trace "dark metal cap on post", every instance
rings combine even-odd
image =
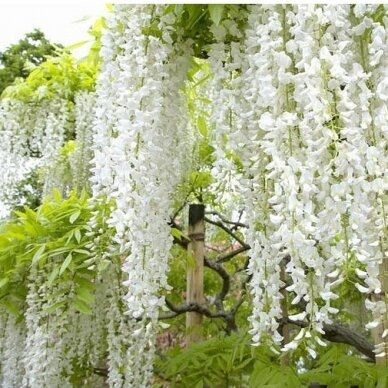
[[[197,223],[204,220],[205,212],[205,205],[201,204],[191,204],[189,207],[189,226],[193,226]]]

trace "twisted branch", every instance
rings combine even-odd
[[[224,311],[223,302],[224,300],[229,291],[230,287],[230,276],[223,266],[217,262],[212,261],[206,258],[204,260],[204,265],[218,273],[218,275],[222,278],[223,282],[222,288],[221,290],[217,295],[214,302],[215,306],[220,310]]]

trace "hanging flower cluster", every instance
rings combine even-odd
[[[71,137],[75,136],[75,140],[68,140],[57,152],[49,163],[45,163],[45,177],[46,177],[43,195],[50,195],[53,189],[57,189],[66,197],[73,189],[80,193],[84,190],[89,191],[90,187],[89,180],[90,167],[90,162],[92,158],[92,132],[94,117],[95,93],[83,91],[80,91],[75,94],[74,101],[72,108],[72,121],[69,126],[71,129]]]
[[[238,153],[241,131],[241,118],[235,108],[242,96],[241,79],[238,75],[242,65],[244,56],[241,43],[242,33],[238,28],[237,20],[231,17],[220,24],[211,28],[216,42],[209,46],[208,61],[213,74],[209,87],[208,97],[212,102],[212,108],[209,120],[214,127],[212,144],[215,149],[214,155],[216,159],[213,168],[213,175],[217,183],[217,196],[224,192],[226,201],[229,194],[234,191],[240,172],[239,166],[236,160]]]
[[[89,174],[90,170],[90,162],[92,158],[92,131],[94,119],[95,93],[83,91],[75,94],[75,105],[74,109],[75,127],[76,147],[71,159],[72,167],[73,184],[72,185],[78,192],[88,187]]]
[[[76,94],[74,104],[62,99],[55,99],[41,102],[31,101],[21,101],[10,99],[2,100],[0,106],[0,136],[3,146],[0,152],[2,183],[0,194],[0,217],[3,218],[8,216],[11,209],[16,205],[24,205],[23,200],[18,193],[18,188],[22,185],[22,189],[32,192],[34,188],[23,183],[32,173],[40,169],[43,176],[43,196],[50,194],[54,188],[60,188],[65,185],[64,193],[74,188],[79,191],[88,187],[89,165],[91,158],[92,123],[94,118],[94,106],[95,100],[94,93],[82,91]],[[66,140],[75,136],[76,140],[75,151],[69,156],[71,171],[67,171],[60,150]],[[71,174],[70,179],[65,179],[65,175]]]
[[[379,269],[387,250],[386,239],[386,218],[384,204],[387,183],[384,173],[387,166],[386,49],[386,27],[372,18],[377,6],[251,6],[244,40],[239,49],[229,46],[227,55],[222,48],[219,61],[211,61],[216,80],[220,80],[216,90],[216,111],[219,112],[218,100],[233,100],[230,117],[237,116],[232,128],[225,130],[225,118],[215,125],[215,136],[223,141],[217,141],[218,164],[226,168],[224,148],[239,147],[238,155],[245,171],[239,178],[238,190],[244,199],[250,228],[246,238],[252,249],[249,272],[252,276],[253,312],[251,319],[253,342],[262,342],[267,334],[277,343],[281,342],[278,320],[283,316],[280,288],[284,287],[295,296],[290,304],[302,306],[305,312],[289,316],[290,320],[307,320],[308,324],[283,350],[293,349],[302,341],[307,341],[310,354],[314,357],[316,344],[323,344],[318,335],[338,310],[331,305],[337,297],[335,287],[350,277],[355,266],[360,280],[355,286],[362,292],[377,295],[367,300],[367,306],[377,318],[366,327],[382,326],[387,310]],[[246,52],[233,74],[225,57],[241,50]],[[230,90],[228,76],[240,85],[244,93]],[[281,279],[281,266],[285,266],[286,278]],[[384,349],[377,349],[379,355],[384,356]]]
[[[1,101],[0,108],[0,137],[2,144],[2,148],[0,152],[1,165],[2,185],[0,192],[0,216],[3,218],[9,215],[10,210],[16,205],[15,201],[24,200],[17,197],[17,186],[37,168],[49,166],[55,158],[67,135],[71,115],[68,102],[64,100],[55,100],[47,101],[43,104],[6,99]],[[50,177],[46,174],[44,184],[45,193],[50,186]],[[24,204],[16,202],[19,206]]]
[[[18,322],[16,316],[7,312],[1,312],[1,335],[0,342],[0,385],[3,387],[18,387],[22,386],[22,380],[24,372],[23,364],[21,359],[23,354],[25,341],[26,331],[25,322]]]
[[[55,387],[71,386],[70,379],[73,373],[73,360],[77,354],[77,346],[87,338],[85,330],[96,329],[93,334],[97,342],[101,342],[103,334],[97,321],[105,316],[99,310],[93,320],[83,317],[88,322],[80,327],[81,316],[73,307],[64,308],[66,298],[71,297],[67,290],[75,288],[70,284],[63,282],[58,286],[52,286],[53,267],[48,262],[44,267],[39,269],[33,264],[26,280],[28,289],[24,319],[15,321],[16,316],[5,312],[1,364],[2,386]],[[23,205],[18,196],[18,187],[22,185],[27,176],[38,169],[43,173],[44,193],[50,193],[51,189],[58,186],[58,172],[52,168],[65,141],[71,137],[75,127],[79,147],[76,151],[78,164],[74,166],[74,175],[78,177],[77,183],[85,182],[85,171],[90,160],[90,138],[94,99],[92,95],[80,93],[76,98],[75,113],[75,120],[73,120],[72,105],[67,100],[55,99],[39,103],[35,101],[21,101],[8,99],[1,101],[0,120],[0,138],[4,146],[0,150],[2,182],[0,190],[1,216],[6,218],[15,205]],[[89,367],[92,362],[94,367],[102,357],[99,345],[87,347],[94,358],[85,357],[85,348],[79,360]],[[71,330],[77,326],[77,331]]]
[[[168,223],[174,189],[182,177],[181,163],[189,152],[186,146],[186,116],[183,97],[180,92],[189,66],[189,48],[180,41],[179,32],[174,29],[175,15],[162,6],[128,6],[118,5],[108,23],[108,29],[102,39],[103,68],[99,79],[94,144],[93,190],[96,197],[102,194],[116,202],[108,224],[116,229],[115,242],[119,243],[123,258],[124,284],[126,288],[125,301],[125,315],[121,320],[131,320],[130,330],[132,334],[126,339],[121,336],[127,348],[126,361],[111,359],[109,378],[112,386],[145,386],[149,380],[152,366],[155,333],[159,308],[165,304],[159,293],[161,288],[168,289],[166,275],[171,239]],[[156,26],[161,36],[152,35],[152,26]],[[119,341],[112,333],[111,341]],[[112,327],[109,331],[121,329]],[[118,346],[111,342],[108,346]]]
[[[62,302],[65,298],[65,291],[67,288],[65,284],[62,293],[60,289],[50,289],[47,280],[49,276],[50,266],[47,265],[45,269],[39,270],[36,268],[32,268],[29,278],[29,288],[26,300],[27,304],[27,308],[25,314],[25,319],[27,331],[25,341],[25,346],[23,354],[23,362],[24,370],[22,386],[35,387],[71,387],[70,381],[71,373],[71,359],[66,351],[68,315],[75,312],[75,310],[63,312],[62,309],[57,309],[52,315],[46,310],[52,306]]]
[[[376,16],[376,5],[253,5],[211,27],[214,40],[206,49],[213,77],[206,85],[211,89],[204,93],[214,104],[208,113],[211,143],[215,150],[212,171],[227,208],[232,209],[238,199],[245,207],[245,218],[249,228],[245,236],[251,249],[248,270],[252,298],[251,333],[254,344],[269,342],[285,351],[305,345],[310,355],[315,358],[317,345],[326,345],[320,338],[336,312],[337,286],[345,282],[355,282],[355,288],[366,296],[366,306],[374,319],[365,326],[383,337],[388,335],[386,273],[387,252],[388,84],[387,20]],[[167,281],[168,259],[172,241],[168,224],[174,192],[189,167],[193,138],[182,92],[190,62],[192,41],[184,41],[173,7],[116,5],[102,37],[102,64],[96,93],[78,92],[73,104],[61,98],[31,102],[7,99],[0,102],[0,219],[9,215],[21,181],[38,168],[45,170],[44,195],[63,183],[63,173],[52,165],[65,141],[76,135],[75,149],[69,164],[75,188],[79,191],[86,187],[90,166],[93,202],[99,204],[89,225],[91,262],[97,276],[87,284],[95,291],[96,302],[91,303],[89,315],[80,314],[65,298],[75,298],[75,279],[52,285],[53,262],[29,267],[25,317],[20,321],[8,313],[0,312],[0,382],[2,386],[40,387],[70,387],[78,369],[95,370],[106,356],[107,382],[112,387],[148,387],[151,378],[159,311],[165,305],[160,290],[170,290]],[[303,327],[289,343],[284,343],[279,323],[286,316],[291,321],[304,321]],[[376,346],[376,356],[387,357],[386,342]],[[89,291],[82,298],[91,299]]]
[[[18,213],[18,218],[3,225],[0,246],[1,266],[0,353],[0,375],[4,386],[31,387],[71,387],[74,381],[100,387],[101,379],[94,372],[105,368],[106,349],[107,311],[112,308],[113,300],[109,298],[110,286],[113,282],[110,270],[96,252],[88,251],[85,222],[90,219],[89,203],[85,195],[80,198],[75,193],[66,199],[59,198],[56,192],[56,198],[47,198],[37,211],[27,209],[23,212]],[[19,280],[24,278],[22,285]]]

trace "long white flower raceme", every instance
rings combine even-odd
[[[387,24],[386,18],[379,22],[373,17],[378,9],[377,5],[358,5],[353,8],[351,33],[356,44],[355,49],[359,65],[352,75],[356,78],[358,90],[354,88],[353,102],[361,109],[358,115],[359,119],[360,137],[364,145],[361,154],[363,158],[363,177],[360,188],[357,192],[359,211],[352,211],[350,215],[364,220],[364,225],[356,221],[359,244],[359,250],[356,255],[362,267],[357,271],[361,281],[357,284],[359,291],[369,293],[366,306],[372,313],[374,320],[365,326],[370,329],[375,329],[375,337],[380,339],[387,334],[388,322],[387,316],[388,310],[388,279],[387,275],[388,231],[386,210],[387,206],[387,198],[388,182],[386,173],[388,166],[387,146],[388,134],[387,125],[388,121],[387,108],[388,84],[387,80],[388,74],[387,70],[388,56],[386,48],[388,43]],[[381,342],[375,349],[376,357],[382,357],[388,360],[388,352],[387,343]]]
[[[16,204],[23,205],[23,198],[17,198],[17,186],[32,172],[40,167],[47,168],[56,157],[68,133],[70,110],[68,101],[60,99],[55,99],[38,104],[34,102],[5,99],[0,102],[0,138],[2,146],[0,153],[0,170],[2,178],[2,184],[0,190],[0,217],[5,218]],[[50,189],[50,174],[46,174],[44,178],[45,192]]]
[[[26,335],[25,340],[25,345],[22,354],[22,363],[24,370],[23,378],[21,386],[34,388],[43,387],[71,387],[70,378],[72,374],[72,353],[73,349],[68,347],[70,340],[67,335],[68,330],[67,326],[70,320],[68,316],[76,311],[72,308],[65,311],[60,308],[51,314],[47,311],[50,307],[63,301],[66,297],[66,284],[63,290],[59,287],[51,289],[47,282],[50,266],[48,266],[44,269],[39,269],[34,265],[31,269],[28,279],[29,280],[28,293],[26,299],[27,308],[25,314]]]
[[[259,6],[252,6],[249,13],[245,39],[246,51],[242,74],[243,99],[240,106],[240,116],[245,124],[241,126],[241,141],[239,156],[244,167],[244,176],[240,183],[241,192],[245,205],[249,227],[247,234],[247,241],[251,247],[250,261],[248,271],[252,278],[250,283],[253,303],[252,317],[250,317],[252,338],[254,343],[258,343],[266,341],[280,343],[282,338],[278,331],[279,326],[278,319],[282,314],[280,289],[282,285],[280,277],[280,262],[286,255],[280,244],[273,241],[274,233],[273,218],[270,214],[269,198],[273,196],[274,184],[272,178],[267,176],[266,166],[271,159],[261,143],[266,132],[260,125],[262,115],[276,106],[277,96],[277,82],[274,78],[276,66],[275,57],[273,53],[280,49],[282,44],[279,34],[279,13],[274,11],[273,6],[266,9]]]
[[[331,324],[331,315],[339,311],[331,305],[337,297],[335,288],[350,276],[351,267],[359,262],[357,272],[362,280],[356,285],[360,291],[378,294],[382,292],[379,270],[386,245],[384,234],[386,220],[384,204],[386,185],[383,174],[386,168],[386,74],[384,49],[386,42],[386,33],[380,22],[374,22],[370,16],[377,8],[342,6],[250,6],[245,41],[246,52],[234,74],[228,70],[232,50],[221,39],[211,47],[210,61],[215,71],[213,84],[217,115],[212,115],[217,141],[215,145],[218,170],[227,174],[227,152],[233,151],[238,137],[238,156],[244,168],[244,175],[236,178],[239,184],[231,189],[239,191],[245,201],[249,230],[247,240],[251,247],[249,272],[252,276],[253,311],[251,319],[253,339],[259,343],[268,334],[279,344],[278,321],[284,315],[279,289],[284,285],[279,275],[282,257],[288,259],[285,269],[290,282],[286,290],[294,296],[291,304],[302,306],[306,312],[288,317],[292,320],[308,320],[308,324],[284,350],[295,348],[302,340],[307,340],[309,353],[314,357],[316,344],[324,344],[319,338],[325,324]],[[367,305],[381,321],[386,309],[384,300],[368,300]],[[236,87],[244,91],[229,90],[232,78]],[[230,117],[238,117],[231,126]],[[229,117],[224,113],[231,107]]]
[[[128,6],[118,5],[108,25],[108,30],[104,38],[102,51],[105,61],[99,83],[98,92],[94,166],[94,195],[104,194],[115,200],[116,207],[108,223],[116,229],[115,241],[119,244],[124,259],[123,270],[126,277],[124,284],[127,290],[125,297],[127,319],[133,320],[131,342],[128,346],[128,358],[124,373],[126,386],[146,386],[151,374],[156,323],[159,308],[165,304],[159,293],[161,288],[168,289],[166,274],[171,240],[168,224],[172,195],[182,176],[181,163],[186,154],[186,115],[180,90],[183,85],[189,65],[189,49],[180,41],[179,32],[174,29],[175,14],[165,12],[165,6]],[[161,32],[161,38],[146,32],[151,23],[156,23]]]
[[[24,349],[26,332],[25,322],[18,322],[16,316],[10,313],[2,313],[1,327],[2,331],[1,333],[2,337],[0,365],[0,385],[3,387],[12,387],[21,386],[24,370],[24,365],[22,361],[22,357]]]
[[[88,183],[90,170],[90,164],[92,157],[92,132],[94,117],[95,93],[87,92],[83,91],[78,93],[75,97],[74,111],[75,121],[75,125],[76,147],[71,160],[72,166],[73,186],[79,192],[88,187]]]

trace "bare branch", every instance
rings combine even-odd
[[[179,315],[188,312],[197,312],[206,316],[206,317],[213,318],[224,318],[228,315],[225,312],[221,311],[217,311],[213,312],[211,311],[205,306],[195,303],[184,304],[177,306],[173,305],[166,297],[166,304],[170,310],[171,310]]]
[[[224,311],[223,302],[224,300],[229,291],[230,287],[230,276],[223,266],[220,264],[214,261],[208,260],[210,259],[205,258],[204,261],[204,265],[209,268],[213,270],[219,274],[223,281],[222,289],[221,290],[216,297],[214,303],[216,307],[220,310]]]
[[[360,334],[351,330],[347,327],[335,323],[330,325],[324,325],[323,329],[326,333],[322,336],[329,341],[334,342],[345,343],[355,347],[359,351],[366,356],[372,360],[375,361],[374,345],[368,342],[366,338]]]
[[[365,337],[347,327],[337,323],[331,324],[324,324],[323,329],[325,333],[322,337],[330,342],[343,343],[352,346],[367,357],[372,361],[375,361],[374,345],[368,341]],[[222,311],[218,310],[214,312],[211,311],[205,306],[194,303],[184,304],[175,307],[171,302],[166,299],[166,304],[173,313],[160,316],[160,319],[166,319],[173,318],[181,314],[194,311],[204,315],[210,318],[221,318],[225,320],[227,333],[238,329],[235,323],[235,315],[245,299],[246,291],[245,291],[230,311]],[[279,320],[280,323],[286,323],[301,327],[307,327],[308,323],[304,321],[294,321],[287,318]]]
[[[206,214],[215,215],[223,222],[227,224],[233,225],[233,229],[234,227],[235,229],[239,227],[247,228],[250,227],[246,224],[239,221],[231,221],[227,219],[223,215],[216,211],[207,211]],[[240,217],[241,219],[241,214]]]
[[[219,254],[224,251],[222,248],[222,250],[218,248],[208,244],[205,244],[205,247],[207,250],[217,252]]]
[[[177,317],[179,315],[181,314],[179,314],[174,312],[170,312],[170,313],[163,314],[159,314],[158,318],[159,320],[170,319]]]
[[[222,229],[239,243],[242,247],[249,248],[251,247],[247,244],[239,237],[229,228],[226,226],[220,221],[214,221],[206,217],[205,216],[205,221],[209,223],[219,227]]]
[[[216,260],[217,263],[224,263],[230,260],[239,254],[249,250],[250,248],[250,246],[246,244],[246,246],[242,246],[228,253],[218,256]]]
[[[246,291],[244,290],[241,295],[239,299],[234,306],[233,306],[231,310],[231,314],[234,316],[236,315],[239,308],[240,308],[243,303],[245,299],[246,293]]]
[[[374,345],[368,341],[365,337],[358,333],[345,326],[341,325],[337,323],[331,324],[324,324],[323,329],[325,334],[321,337],[331,342],[348,344],[356,348],[359,352],[363,354],[373,361],[375,361]],[[307,327],[309,323],[302,321],[294,321],[287,318],[287,323],[295,325],[301,327]]]

